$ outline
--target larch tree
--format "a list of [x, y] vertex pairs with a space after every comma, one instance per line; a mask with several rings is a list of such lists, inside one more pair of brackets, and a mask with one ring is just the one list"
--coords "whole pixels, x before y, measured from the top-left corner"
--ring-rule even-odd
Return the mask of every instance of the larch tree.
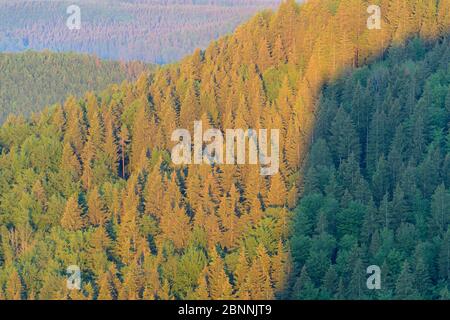
[[85, 223], [83, 213], [79, 205], [78, 200], [78, 195], [74, 193], [68, 200], [63, 214], [61, 220], [61, 226], [67, 230], [71, 231], [75, 231], [80, 230], [85, 226]]
[[87, 217], [90, 224], [94, 226], [103, 226], [106, 221], [106, 215], [100, 195], [98, 189], [98, 187], [94, 187], [92, 191], [89, 193], [87, 205], [88, 205]]
[[224, 265], [221, 257], [217, 253], [215, 247], [210, 250], [211, 257], [211, 261], [208, 267], [208, 271], [207, 275], [208, 281], [208, 286], [211, 299], [216, 300], [224, 300], [232, 298], [232, 287], [230, 283], [229, 279], [224, 269]]

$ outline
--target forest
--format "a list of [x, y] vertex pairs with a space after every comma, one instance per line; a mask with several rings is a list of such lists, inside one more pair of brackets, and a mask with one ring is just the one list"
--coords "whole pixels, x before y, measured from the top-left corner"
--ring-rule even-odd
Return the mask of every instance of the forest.
[[68, 95], [81, 95], [88, 91], [101, 91], [114, 83], [120, 83], [125, 80], [133, 81], [144, 71], [151, 71], [155, 67], [139, 62], [132, 62], [124, 63], [102, 60], [93, 56], [71, 53], [53, 53], [49, 51], [36, 52], [32, 51], [27, 51], [23, 53], [0, 53], [0, 77], [1, 81], [0, 92], [0, 124], [4, 122], [10, 113], [27, 117], [33, 113], [40, 111], [46, 106], [63, 102]]
[[249, 18], [259, 10], [276, 7], [280, 0], [144, 0], [135, 1], [83, 0], [74, 3], [80, 7], [81, 19], [81, 30], [70, 30], [66, 25], [66, 21], [69, 17], [65, 10], [75, 2], [67, 0], [46, 1], [22, 0], [0, 1], [0, 51], [18, 52], [29, 49], [38, 50], [47, 49], [58, 52], [70, 51], [94, 54], [101, 58], [125, 61], [138, 60], [155, 64], [161, 64], [174, 62], [189, 54], [196, 48], [205, 48], [212, 40], [233, 31], [235, 27]]
[[[412, 39], [403, 46], [390, 48], [383, 59], [345, 75], [324, 89], [320, 97], [318, 117], [313, 135], [313, 143], [307, 160], [302, 198], [296, 210], [293, 226], [292, 253], [296, 268], [300, 271], [291, 296], [297, 299], [450, 299], [449, 285], [450, 267], [450, 77], [450, 36], [436, 42], [427, 42], [417, 38]], [[368, 290], [366, 286], [366, 267], [377, 264], [382, 269], [382, 290]]]
[[[20, 116], [10, 116], [0, 129], [0, 299], [163, 299], [448, 299], [450, 284], [449, 178], [450, 66], [450, 0], [379, 0], [382, 16], [382, 29], [367, 29], [367, 7], [373, 3], [363, 0], [311, 0], [304, 4], [287, 0], [275, 11], [262, 11], [234, 31], [177, 62], [141, 76], [135, 81], [112, 85], [103, 92], [89, 92], [49, 107], [27, 120]], [[257, 165], [174, 165], [170, 159], [171, 133], [178, 128], [190, 128], [196, 119], [213, 128], [260, 128], [280, 130], [280, 172], [274, 176], [261, 176]], [[382, 273], [381, 290], [366, 290], [366, 267], [378, 264]], [[66, 286], [68, 266], [79, 266], [82, 278], [82, 290], [71, 290]]]

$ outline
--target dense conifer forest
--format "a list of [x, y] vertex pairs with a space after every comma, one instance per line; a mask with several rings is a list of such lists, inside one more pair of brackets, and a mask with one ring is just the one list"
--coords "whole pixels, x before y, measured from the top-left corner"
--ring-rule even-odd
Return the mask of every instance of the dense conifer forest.
[[[105, 92], [68, 97], [62, 104], [49, 107], [33, 118], [10, 117], [0, 129], [0, 299], [449, 299], [450, 250], [449, 215], [449, 60], [450, 0], [379, 0], [382, 16], [381, 29], [367, 29], [367, 8], [371, 3], [364, 0], [311, 0], [303, 5], [287, 0], [275, 11], [262, 11], [231, 34], [211, 43], [205, 51], [198, 50], [177, 63], [140, 76], [137, 81], [111, 85]], [[176, 128], [192, 128], [194, 120], [201, 120], [204, 127], [280, 129], [280, 172], [272, 176], [261, 176], [257, 165], [174, 165], [170, 157], [171, 135]], [[382, 275], [381, 290], [366, 290], [367, 266], [379, 265]], [[75, 265], [81, 269], [82, 290], [68, 290], [66, 268]]]
[[[441, 40], [429, 43], [416, 37], [404, 45], [391, 47], [383, 59], [344, 75], [324, 89], [319, 101], [319, 110], [311, 148], [306, 165], [302, 198], [296, 210], [293, 227], [292, 250], [296, 269], [300, 271], [292, 293], [294, 299], [449, 299], [450, 245], [450, 119], [450, 37]], [[382, 271], [382, 290], [366, 290], [366, 268], [371, 265], [379, 265]]]

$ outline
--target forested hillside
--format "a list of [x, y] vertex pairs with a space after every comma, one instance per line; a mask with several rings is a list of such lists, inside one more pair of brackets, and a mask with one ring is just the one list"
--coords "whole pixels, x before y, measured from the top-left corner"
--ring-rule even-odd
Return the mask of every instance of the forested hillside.
[[[233, 33], [212, 43], [204, 52], [199, 50], [176, 64], [159, 69], [150, 77], [143, 75], [134, 83], [115, 85], [101, 95], [88, 94], [81, 98], [70, 97], [60, 106], [52, 106], [28, 121], [12, 117], [0, 128], [0, 295], [7, 299], [215, 299], [332, 298], [367, 297], [361, 285], [366, 264], [382, 264], [385, 288], [372, 298], [402, 298], [419, 292], [420, 297], [446, 297], [445, 244], [448, 239], [448, 216], [439, 197], [446, 197], [444, 138], [448, 135], [447, 93], [448, 89], [448, 63], [440, 61], [449, 54], [447, 35], [450, 28], [450, 1], [418, 0], [379, 0], [383, 18], [381, 30], [369, 30], [366, 26], [368, 1], [359, 0], [312, 0], [301, 6], [291, 0], [284, 2], [276, 12], [263, 11]], [[197, 165], [175, 166], [170, 159], [171, 135], [175, 128], [192, 129], [194, 120], [203, 120], [203, 127], [280, 129], [281, 173], [268, 177], [259, 175], [259, 165]], [[78, 265], [82, 273], [82, 291], [67, 290], [67, 266]], [[413, 286], [410, 281], [418, 269], [428, 271], [430, 281], [426, 292]], [[414, 150], [411, 155], [399, 149], [392, 155], [393, 145]], [[439, 255], [441, 262], [429, 261]], [[424, 39], [406, 42], [410, 37]], [[396, 204], [404, 200], [402, 209]]]
[[0, 53], [0, 123], [3, 123], [10, 112], [19, 115], [27, 116], [34, 112], [41, 111], [45, 106], [63, 102], [68, 95], [81, 95], [88, 91], [100, 91], [105, 89], [113, 83], [120, 83], [124, 80], [136, 80], [139, 74], [152, 67], [139, 62], [122, 63], [118, 62], [101, 60], [93, 56], [70, 53], [53, 53], [46, 51], [38, 52], [27, 51], [27, 52], [14, 54], [10, 53]]
[[[304, 193], [295, 214], [292, 243], [292, 253], [297, 271], [301, 271], [290, 296], [297, 299], [450, 299], [450, 228], [450, 61], [450, 36], [440, 42], [428, 43], [417, 38], [407, 42], [405, 46], [391, 48], [383, 60], [344, 75], [325, 88], [320, 98], [318, 116], [313, 136], [314, 143], [309, 154], [304, 179]], [[368, 290], [366, 286], [366, 268], [371, 265], [378, 265], [382, 272], [382, 290]]]
[[[234, 30], [234, 28], [260, 10], [275, 7], [281, 0], [136, 0], [85, 0], [71, 1], [67, 0], [45, 1], [23, 0], [0, 1], [0, 51], [22, 51], [28, 49], [38, 50], [49, 49], [53, 51], [70, 51], [94, 54], [102, 58], [127, 61], [138, 60], [156, 64], [161, 64], [173, 62], [183, 57], [199, 47], [204, 48], [213, 40]], [[79, 5], [81, 16], [81, 30], [70, 30], [65, 24], [70, 15], [65, 12], [70, 5]]]

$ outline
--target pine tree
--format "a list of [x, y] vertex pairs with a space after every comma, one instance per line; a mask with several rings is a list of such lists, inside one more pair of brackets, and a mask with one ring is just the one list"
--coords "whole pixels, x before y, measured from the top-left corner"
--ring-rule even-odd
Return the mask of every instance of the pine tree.
[[337, 293], [338, 281], [338, 276], [333, 265], [331, 265], [328, 270], [324, 277], [323, 285], [322, 287], [321, 298], [326, 299], [332, 299], [335, 295]]
[[158, 161], [158, 163], [152, 170], [148, 177], [146, 186], [145, 191], [145, 212], [152, 215], [157, 217], [161, 215], [163, 206], [162, 204], [166, 199], [164, 196], [163, 190], [165, 189], [159, 169], [160, 165]]
[[447, 282], [450, 278], [450, 228], [448, 228], [446, 233], [443, 238], [442, 241], [440, 248], [438, 261], [439, 273], [440, 277], [447, 280]]
[[15, 268], [12, 268], [12, 270], [6, 283], [6, 287], [5, 294], [7, 300], [21, 300], [22, 298], [22, 290], [23, 292], [22, 282], [18, 273]]
[[432, 197], [431, 210], [431, 223], [430, 227], [435, 233], [436, 231], [440, 234], [443, 235], [447, 227], [450, 222], [450, 193], [446, 190], [444, 185], [442, 184], [438, 186]]
[[78, 203], [78, 195], [75, 194], [70, 197], [67, 202], [63, 215], [61, 219], [61, 226], [67, 230], [74, 231], [82, 229], [85, 225], [83, 214]]
[[272, 175], [270, 187], [267, 200], [269, 206], [283, 206], [286, 202], [286, 197], [287, 193], [285, 185], [283, 180], [280, 174], [277, 174], [273, 176]]
[[238, 262], [236, 268], [234, 272], [234, 287], [236, 290], [236, 294], [238, 298], [239, 298], [242, 293], [245, 289], [244, 285], [249, 271], [249, 266], [246, 254], [244, 249], [241, 249], [239, 255]]
[[364, 271], [362, 267], [362, 263], [361, 259], [358, 259], [355, 264], [353, 270], [354, 268], [351, 278], [348, 289], [348, 298], [351, 299], [355, 299], [359, 300], [364, 298], [365, 297], [364, 293], [365, 283], [364, 275]]
[[308, 274], [306, 267], [303, 267], [301, 271], [300, 276], [298, 277], [294, 287], [293, 297], [298, 300], [313, 300], [317, 298], [317, 290], [311, 280], [311, 279]]
[[110, 119], [111, 115], [108, 114], [105, 123], [105, 140], [103, 148], [107, 158], [106, 162], [110, 169], [113, 174], [116, 175], [117, 171], [118, 153], [117, 140], [114, 129], [112, 119]]
[[137, 208], [139, 200], [134, 189], [134, 181], [130, 180], [125, 194], [123, 200], [123, 215], [122, 215], [118, 231], [116, 251], [121, 259], [125, 264], [129, 264], [133, 260], [136, 253], [139, 240], [138, 219], [138, 212]]
[[121, 172], [122, 178], [125, 178], [127, 174], [126, 159], [127, 159], [129, 136], [129, 132], [127, 127], [126, 126], [122, 126], [119, 136], [120, 153], [121, 163]]
[[64, 144], [70, 144], [79, 155], [82, 151], [83, 146], [85, 139], [85, 129], [84, 124], [82, 118], [82, 112], [80, 107], [77, 103], [73, 96], [68, 98], [64, 106], [64, 107], [67, 112], [67, 120], [66, 122], [67, 126], [64, 137]]
[[419, 295], [415, 286], [415, 279], [410, 269], [409, 263], [406, 260], [402, 267], [401, 272], [397, 280], [395, 290], [396, 294], [395, 298], [403, 300], [408, 299], [418, 299]]
[[197, 300], [209, 300], [210, 298], [208, 291], [208, 286], [206, 276], [207, 270], [205, 269], [201, 274], [199, 278], [198, 285], [196, 289], [195, 290], [193, 297]]
[[189, 85], [184, 97], [181, 103], [179, 114], [179, 123], [180, 127], [184, 128], [188, 128], [192, 127], [193, 123], [197, 118], [199, 107], [198, 95], [197, 91], [192, 82]]
[[106, 214], [104, 210], [102, 202], [97, 187], [93, 187], [95, 188], [89, 193], [88, 200], [88, 206], [87, 217], [91, 225], [98, 226], [98, 225], [103, 226], [106, 220]]
[[447, 0], [442, 0], [444, 1], [439, 1], [438, 8], [438, 14], [437, 12], [438, 17], [438, 21], [439, 29], [441, 36], [446, 34], [448, 31], [450, 27], [450, 2]]
[[285, 250], [281, 239], [278, 243], [277, 253], [272, 259], [272, 275], [274, 286], [275, 292], [282, 295], [285, 291], [288, 283], [290, 267], [289, 254]]
[[163, 237], [171, 240], [176, 248], [180, 249], [184, 248], [187, 244], [191, 231], [190, 220], [185, 211], [181, 206], [176, 208], [162, 213], [160, 225]]
[[338, 162], [339, 163], [348, 158], [351, 154], [355, 155], [357, 159], [359, 159], [360, 151], [360, 145], [358, 137], [353, 123], [349, 116], [343, 108], [340, 108], [337, 113], [335, 118], [331, 126], [331, 144], [334, 148], [335, 155]]
[[416, 279], [415, 287], [416, 287], [421, 297], [421, 298], [428, 299], [430, 298], [430, 288], [432, 288], [432, 284], [428, 269], [423, 259], [419, 257], [419, 260], [416, 265], [415, 270], [414, 278]]
[[439, 32], [439, 27], [436, 22], [437, 8], [436, 1], [432, 0], [428, 0], [421, 2], [419, 2], [417, 8], [416, 6], [416, 11], [415, 16], [417, 16], [421, 19], [420, 36], [426, 39], [432, 39], [437, 37]]
[[143, 102], [139, 107], [139, 108], [136, 114], [135, 121], [133, 125], [132, 132], [131, 152], [130, 163], [132, 172], [138, 172], [140, 168], [140, 158], [142, 154], [147, 154], [147, 150], [149, 146], [151, 129], [150, 128], [150, 119], [148, 113], [147, 107]]
[[211, 261], [208, 267], [208, 271], [207, 275], [208, 279], [208, 284], [210, 296], [212, 300], [224, 300], [232, 298], [232, 288], [227, 275], [224, 270], [224, 265], [222, 260], [215, 250], [214, 248], [210, 250], [211, 257]]
[[81, 174], [81, 165], [79, 160], [73, 149], [70, 144], [65, 144], [64, 147], [61, 162], [61, 170], [66, 173], [68, 173], [73, 181], [77, 181]]
[[249, 292], [252, 299], [261, 300], [269, 300], [274, 299], [274, 293], [273, 282], [271, 276], [271, 263], [270, 258], [265, 249], [263, 245], [259, 245], [256, 251], [256, 256], [254, 260], [250, 269], [251, 279], [249, 285]]

